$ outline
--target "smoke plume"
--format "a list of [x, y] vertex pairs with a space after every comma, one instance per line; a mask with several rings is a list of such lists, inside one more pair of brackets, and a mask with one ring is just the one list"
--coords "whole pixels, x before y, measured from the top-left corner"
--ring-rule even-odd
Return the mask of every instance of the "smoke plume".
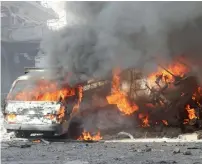
[[55, 67], [61, 67], [66, 72], [71, 72], [73, 76], [69, 80], [70, 84], [93, 78], [101, 78], [106, 76], [113, 68], [117, 66], [122, 69], [132, 67], [140, 69], [145, 73], [149, 73], [156, 68], [156, 58], [166, 61], [171, 60], [175, 56], [183, 53], [188, 54], [187, 56], [198, 60], [201, 55], [202, 32], [200, 16], [202, 16], [202, 2], [66, 2], [65, 6], [67, 15], [67, 26], [59, 31], [52, 33], [41, 42], [41, 47], [49, 59], [48, 64]]

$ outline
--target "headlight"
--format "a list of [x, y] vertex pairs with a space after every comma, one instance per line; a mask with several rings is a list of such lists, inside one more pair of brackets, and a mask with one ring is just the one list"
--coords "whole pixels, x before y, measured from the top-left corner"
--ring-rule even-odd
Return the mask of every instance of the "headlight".
[[14, 114], [7, 114], [6, 117], [6, 121], [10, 123], [15, 123], [16, 121], [16, 115]]

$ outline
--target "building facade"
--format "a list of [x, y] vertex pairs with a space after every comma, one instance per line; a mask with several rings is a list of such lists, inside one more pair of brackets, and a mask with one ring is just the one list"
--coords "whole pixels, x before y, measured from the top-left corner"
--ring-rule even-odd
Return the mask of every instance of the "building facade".
[[35, 56], [38, 54], [40, 42], [44, 35], [48, 31], [47, 22], [53, 19], [58, 19], [58, 15], [50, 8], [47, 8], [41, 5], [41, 2], [37, 1], [2, 1], [1, 4], [1, 78], [1, 94], [7, 94], [12, 83], [16, 78], [24, 72], [24, 67], [34, 67], [35, 63]]

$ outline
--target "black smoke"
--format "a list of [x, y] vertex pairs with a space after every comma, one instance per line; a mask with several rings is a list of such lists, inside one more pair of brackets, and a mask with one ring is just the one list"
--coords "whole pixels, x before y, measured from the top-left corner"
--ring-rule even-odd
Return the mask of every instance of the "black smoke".
[[93, 78], [101, 78], [106, 76], [113, 68], [117, 66], [122, 69], [132, 67], [140, 69], [147, 74], [156, 69], [156, 57], [165, 61], [171, 60], [178, 55], [185, 54], [187, 57], [197, 61], [201, 60], [202, 26], [201, 15], [202, 17], [202, 2], [66, 2], [67, 26], [60, 30], [52, 33], [41, 42], [41, 47], [45, 53], [49, 58], [48, 65], [56, 67], [61, 67], [66, 72], [70, 72], [74, 75], [69, 80], [70, 85]]

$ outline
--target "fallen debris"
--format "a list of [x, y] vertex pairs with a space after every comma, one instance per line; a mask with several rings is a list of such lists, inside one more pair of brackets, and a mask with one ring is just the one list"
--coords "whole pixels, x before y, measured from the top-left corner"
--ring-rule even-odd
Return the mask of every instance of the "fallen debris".
[[42, 139], [40, 140], [47, 145], [51, 144], [50, 143], [49, 141]]
[[119, 137], [122, 136], [126, 136], [130, 138], [130, 139], [134, 139], [134, 138], [130, 133], [124, 132], [120, 132], [116, 135]]
[[198, 135], [198, 139], [202, 139], [202, 130], [198, 130], [200, 131], [196, 131], [196, 132]]
[[152, 151], [157, 152], [164, 152], [164, 150], [160, 149], [152, 149]]
[[179, 148], [175, 148], [173, 152], [173, 154], [176, 154], [180, 153], [180, 149]]
[[18, 144], [7, 143], [9, 146], [10, 147], [24, 148], [28, 148], [31, 147], [31, 144], [22, 144], [18, 145]]
[[144, 151], [140, 149], [137, 149], [137, 153], [138, 151], [139, 153]]
[[202, 149], [202, 148], [198, 147], [189, 147], [186, 149]]
[[141, 163], [144, 164], [174, 164], [178, 162], [171, 160], [154, 161], [152, 160], [147, 160]]
[[171, 160], [167, 161], [160, 161], [155, 164], [174, 164], [178, 162]]
[[199, 138], [199, 134], [195, 133], [191, 133], [189, 134], [183, 134], [178, 136], [178, 138], [182, 140], [186, 140], [191, 141], [200, 139]]
[[187, 150], [189, 151], [186, 151], [182, 154], [187, 155], [192, 155], [191, 151]]
[[153, 150], [151, 148], [147, 148], [146, 147], [145, 152], [149, 152]]

